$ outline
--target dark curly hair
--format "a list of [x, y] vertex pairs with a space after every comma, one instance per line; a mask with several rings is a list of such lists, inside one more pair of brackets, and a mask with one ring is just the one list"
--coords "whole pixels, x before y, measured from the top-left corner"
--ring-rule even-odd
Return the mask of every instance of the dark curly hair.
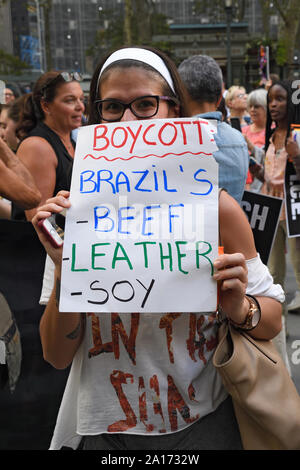
[[270, 90], [275, 86], [279, 86], [286, 90], [287, 94], [287, 111], [286, 116], [287, 124], [287, 128], [286, 141], [289, 136], [291, 129], [291, 124], [300, 124], [300, 104], [295, 103], [293, 96], [296, 90], [293, 86], [293, 80], [282, 80], [276, 82], [272, 84], [268, 91], [267, 100], [267, 119], [266, 123], [265, 146], [265, 151], [267, 151], [270, 142], [270, 138], [277, 126], [277, 122], [275, 128], [272, 127], [273, 123], [269, 109], [269, 100]]

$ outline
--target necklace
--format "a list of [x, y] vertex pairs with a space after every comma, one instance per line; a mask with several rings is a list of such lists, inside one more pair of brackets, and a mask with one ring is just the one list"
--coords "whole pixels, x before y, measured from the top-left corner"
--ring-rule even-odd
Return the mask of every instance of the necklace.
[[64, 138], [60, 137], [61, 140], [66, 149], [71, 156], [75, 155], [74, 154], [74, 148], [71, 142], [69, 141], [67, 142]]
[[55, 132], [63, 144], [70, 156], [73, 158], [74, 154], [74, 148], [70, 139], [70, 136], [64, 137], [68, 134], [63, 133], [59, 133], [61, 132], [54, 126], [50, 124], [52, 123], [46, 122], [44, 123], [54, 132]]

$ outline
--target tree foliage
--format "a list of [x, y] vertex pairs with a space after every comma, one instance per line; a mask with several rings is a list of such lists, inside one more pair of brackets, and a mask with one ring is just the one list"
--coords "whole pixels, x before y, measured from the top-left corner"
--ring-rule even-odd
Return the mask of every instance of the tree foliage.
[[[226, 21], [226, 13], [224, 4], [224, 0], [213, 0], [215, 1], [207, 0], [194, 0], [194, 11], [195, 15], [200, 16], [204, 15], [209, 18], [210, 23], [221, 23]], [[245, 15], [246, 7], [250, 4], [250, 0], [232, 0], [232, 19], [239, 21], [243, 21]]]
[[265, 34], [265, 38], [269, 36], [269, 31], [270, 17], [276, 14], [279, 18], [279, 22], [276, 50], [276, 61], [279, 66], [286, 66], [289, 70], [292, 66], [297, 34], [300, 26], [300, 4], [299, 0], [273, 0], [273, 2], [266, 0], [260, 0]]
[[25, 69], [29, 69], [30, 67], [28, 64], [22, 61], [17, 57], [13, 55], [7, 53], [1, 49], [0, 50], [0, 69], [1, 75], [11, 75], [9, 74], [20, 75], [24, 70]]
[[[288, 69], [292, 67], [295, 47], [297, 47], [296, 39], [300, 26], [300, 0], [259, 0], [261, 9], [263, 28], [263, 34], [259, 39], [260, 44], [272, 45], [275, 52], [275, 57], [277, 65], [284, 66]], [[198, 16], [205, 15], [213, 23], [225, 22], [226, 16], [224, 5], [224, 0], [216, 0], [213, 2], [210, 0], [195, 0], [194, 5], [195, 12]], [[247, 7], [250, 7], [255, 0], [233, 0], [232, 19], [242, 21], [244, 17]], [[277, 36], [271, 38], [270, 29], [271, 24], [270, 19], [273, 16], [278, 16], [279, 22], [277, 32]], [[253, 38], [252, 43], [254, 43], [258, 38]]]
[[120, 4], [117, 10], [110, 9], [102, 10], [100, 15], [102, 25], [96, 33], [94, 43], [87, 51], [87, 55], [93, 56], [97, 56], [100, 51], [108, 51], [124, 45], [142, 44], [147, 45], [151, 44], [169, 52], [171, 45], [167, 42], [159, 42], [154, 43], [152, 38], [156, 35], [168, 34], [169, 28], [165, 15], [161, 14], [156, 11], [155, 4], [152, 0], [125, 0], [124, 4]]

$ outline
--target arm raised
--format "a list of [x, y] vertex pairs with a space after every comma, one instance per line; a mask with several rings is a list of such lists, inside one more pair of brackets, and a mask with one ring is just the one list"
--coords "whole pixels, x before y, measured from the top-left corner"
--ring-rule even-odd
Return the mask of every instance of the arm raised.
[[10, 149], [4, 141], [0, 137], [0, 195], [15, 203], [25, 209], [30, 209], [37, 206], [40, 202], [41, 198], [41, 194], [36, 185], [33, 177], [28, 169]]

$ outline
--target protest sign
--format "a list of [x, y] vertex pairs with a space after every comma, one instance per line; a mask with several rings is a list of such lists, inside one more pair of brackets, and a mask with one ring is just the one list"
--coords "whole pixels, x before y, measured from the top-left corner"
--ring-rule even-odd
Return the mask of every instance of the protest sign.
[[212, 280], [213, 268], [212, 264], [218, 253], [218, 166], [212, 154], [217, 149], [213, 136], [216, 128], [212, 122], [196, 118], [182, 119], [152, 120], [102, 124], [81, 128], [78, 135], [71, 187], [71, 207], [67, 212], [63, 256], [60, 310], [86, 312], [195, 312], [210, 311], [216, 309], [216, 283]]
[[281, 198], [273, 197], [249, 191], [245, 191], [241, 202], [241, 206], [248, 218], [253, 233], [256, 249], [260, 256], [264, 264], [267, 264], [276, 233], [283, 201]]
[[[285, 180], [284, 191], [285, 189], [285, 203], [287, 218], [287, 232], [289, 238], [300, 236], [300, 181], [292, 161], [289, 160], [286, 165]], [[300, 124], [291, 124], [292, 133], [294, 141], [298, 143], [300, 149]]]
[[260, 73], [264, 79], [269, 80], [270, 78], [270, 67], [269, 50], [269, 46], [264, 47], [261, 44], [260, 49], [260, 56], [259, 63]]
[[285, 186], [284, 184], [285, 199], [286, 217], [288, 237], [290, 238], [300, 236], [300, 181], [297, 176], [296, 171], [292, 162], [288, 161], [287, 162], [285, 174]]

